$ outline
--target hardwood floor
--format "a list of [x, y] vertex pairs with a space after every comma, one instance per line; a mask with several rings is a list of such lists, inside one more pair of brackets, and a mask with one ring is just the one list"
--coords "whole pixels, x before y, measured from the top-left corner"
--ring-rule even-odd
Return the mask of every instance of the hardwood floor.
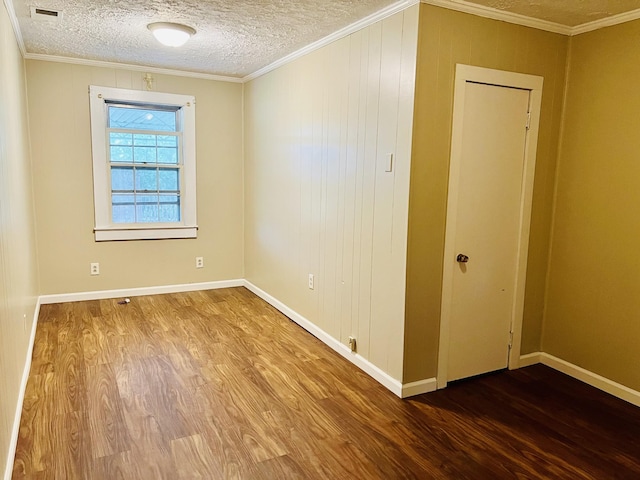
[[360, 479], [536, 479], [640, 479], [640, 410], [545, 367], [536, 366], [456, 383], [444, 390], [402, 401], [244, 288], [230, 289], [132, 298], [127, 306], [108, 300], [42, 306], [37, 333], [33, 362], [25, 399], [13, 475], [15, 479]]

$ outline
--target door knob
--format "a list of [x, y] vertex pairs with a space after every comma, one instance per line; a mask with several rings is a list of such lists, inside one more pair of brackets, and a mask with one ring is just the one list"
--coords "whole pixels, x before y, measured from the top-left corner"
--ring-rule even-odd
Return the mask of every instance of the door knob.
[[470, 258], [466, 255], [462, 254], [458, 254], [456, 258], [456, 261], [460, 263], [467, 263], [469, 259]]

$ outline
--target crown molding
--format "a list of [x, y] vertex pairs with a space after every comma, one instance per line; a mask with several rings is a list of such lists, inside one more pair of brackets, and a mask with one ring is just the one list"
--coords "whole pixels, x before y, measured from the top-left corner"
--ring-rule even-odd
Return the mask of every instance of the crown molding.
[[312, 52], [384, 19], [419, 3], [421, 0], [403, 0], [395, 3], [329, 35], [302, 48], [242, 78], [243, 82], [247, 82], [259, 77]]
[[217, 81], [235, 83], [243, 83], [243, 79], [238, 77], [225, 76], [195, 72], [138, 65], [103, 61], [42, 54], [26, 53], [23, 57], [28, 60], [35, 60], [82, 65], [88, 66], [121, 69], [167, 75], [195, 78]]
[[613, 26], [635, 20], [640, 19], [640, 9], [627, 12], [582, 24], [573, 27], [504, 11], [489, 7], [472, 3], [465, 0], [420, 0], [421, 3], [428, 4], [475, 15], [538, 29], [569, 36], [573, 36], [611, 26]]
[[496, 20], [560, 34], [567, 35], [571, 35], [572, 27], [548, 21], [542, 20], [481, 5], [476, 4], [463, 0], [421, 0], [421, 3], [432, 5]]
[[26, 50], [18, 20], [13, 6], [12, 0], [4, 0], [4, 4], [8, 14], [14, 33], [14, 35], [20, 51], [24, 59], [26, 54]]
[[611, 26], [613, 26], [635, 20], [640, 19], [640, 9], [630, 11], [613, 16], [586, 23], [576, 26], [571, 29], [571, 35], [573, 36]]

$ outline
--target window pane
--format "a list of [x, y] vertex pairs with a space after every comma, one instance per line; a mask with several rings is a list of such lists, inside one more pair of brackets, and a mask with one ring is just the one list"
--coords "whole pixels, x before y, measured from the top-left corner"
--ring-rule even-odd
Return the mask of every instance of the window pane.
[[112, 196], [112, 200], [113, 204], [122, 205], [133, 205], [134, 203], [134, 195], [130, 194], [113, 194]]
[[110, 162], [125, 162], [129, 163], [133, 162], [133, 152], [132, 147], [120, 146], [110, 146]]
[[135, 186], [136, 190], [144, 190], [157, 191], [157, 168], [137, 168], [135, 174]]
[[133, 137], [134, 145], [139, 146], [156, 146], [156, 136], [148, 134], [134, 134]]
[[126, 133], [110, 132], [109, 136], [111, 145], [132, 145], [132, 134]]
[[111, 167], [111, 190], [124, 190], [133, 191], [134, 187], [133, 176], [133, 167]]
[[158, 174], [159, 182], [159, 191], [179, 191], [179, 178], [177, 169], [171, 169], [163, 168], [159, 170]]
[[158, 135], [157, 138], [157, 144], [158, 146], [167, 147], [177, 147], [177, 136], [171, 135]]
[[180, 222], [180, 209], [179, 196], [175, 195], [160, 195], [159, 218], [159, 222]]
[[159, 202], [162, 204], [169, 204], [171, 203], [179, 205], [180, 203], [179, 199], [179, 195], [173, 194], [160, 194], [159, 197]]
[[128, 107], [109, 106], [108, 123], [108, 128], [117, 128], [139, 130], [176, 131], [176, 111], [165, 111], [139, 107]]
[[177, 148], [158, 148], [157, 151], [158, 159], [158, 163], [171, 164], [178, 164], [178, 159]]
[[159, 217], [158, 212], [158, 195], [136, 195], [136, 218], [137, 222], [145, 222], [143, 223], [158, 222]]
[[113, 223], [135, 223], [134, 195], [126, 195], [112, 194], [112, 219]]
[[156, 163], [156, 147], [134, 147], [134, 153], [135, 163]]

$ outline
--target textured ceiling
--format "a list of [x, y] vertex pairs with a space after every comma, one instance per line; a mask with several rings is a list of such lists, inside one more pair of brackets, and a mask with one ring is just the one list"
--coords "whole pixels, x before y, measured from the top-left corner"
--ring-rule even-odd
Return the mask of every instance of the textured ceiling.
[[640, 8], [640, 0], [516, 0], [470, 0], [473, 3], [515, 13], [572, 27], [594, 21]]
[[[392, 4], [396, 0], [13, 0], [27, 52], [34, 53], [159, 67], [230, 76], [245, 76], [297, 50]], [[197, 33], [185, 46], [175, 49], [159, 45], [147, 28], [148, 23], [161, 21], [179, 22], [196, 28]], [[53, 21], [30, 18], [30, 6], [63, 11], [63, 18]]]
[[[27, 54], [41, 54], [138, 65], [236, 77], [246, 76], [295, 51], [392, 4], [398, 0], [13, 0]], [[468, 2], [561, 24], [570, 27], [640, 8], [640, 0], [472, 0]], [[177, 22], [193, 26], [198, 32], [185, 46], [175, 49], [158, 44], [146, 27], [149, 23], [162, 21]], [[31, 19], [30, 7], [59, 10], [64, 15], [58, 20]]]

